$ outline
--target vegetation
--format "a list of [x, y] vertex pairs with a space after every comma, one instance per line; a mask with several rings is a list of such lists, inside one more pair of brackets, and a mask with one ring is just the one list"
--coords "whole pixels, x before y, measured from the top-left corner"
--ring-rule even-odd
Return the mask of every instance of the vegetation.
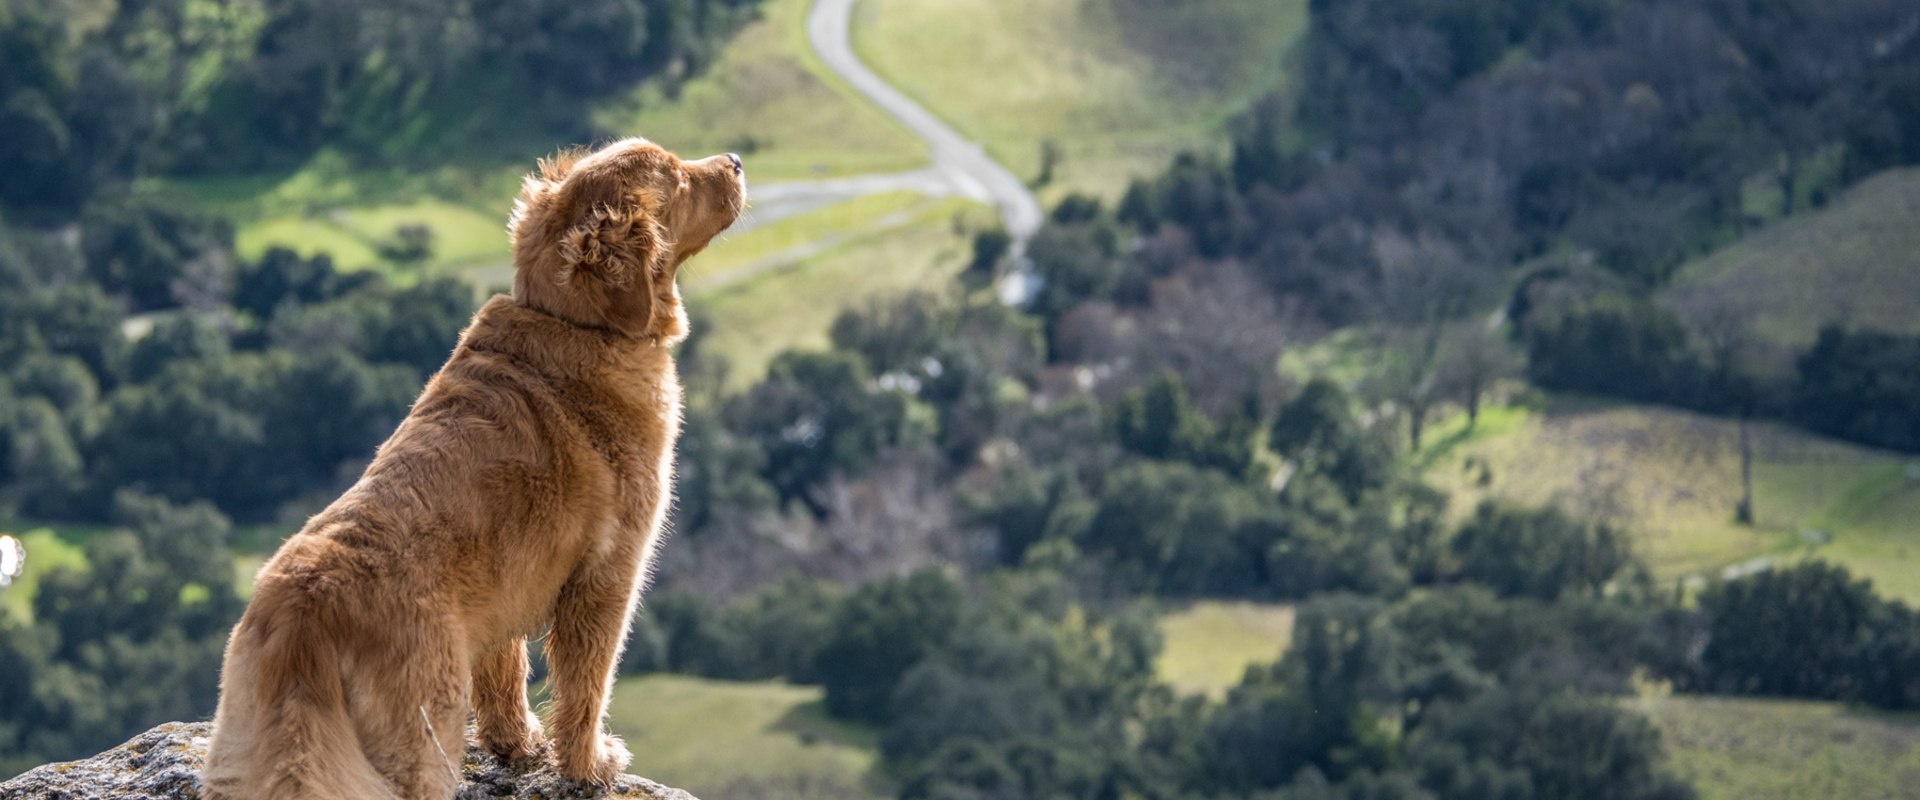
[[[1175, 4], [1128, 0], [1069, 7], [1049, 1], [1032, 9], [1081, 22], [996, 35], [958, 5], [874, 6], [859, 39], [888, 72], [912, 73], [903, 52], [945, 67], [917, 89], [985, 106], [977, 90], [939, 87], [996, 70], [1049, 65], [1007, 102], [964, 112], [1058, 199], [1027, 251], [1042, 288], [1029, 309], [1002, 306], [982, 280], [1011, 247], [960, 204], [876, 197], [819, 210], [845, 237], [801, 243], [789, 224], [749, 232], [690, 285], [696, 308], [737, 322], [703, 325], [678, 355], [688, 394], [673, 542], [624, 655], [620, 720], [690, 781], [722, 793], [790, 796], [1260, 798], [1693, 798], [1633, 695], [1652, 681], [1693, 691], [1841, 700], [1891, 710], [1919, 705], [1920, 616], [1839, 566], [1803, 560], [1806, 549], [1849, 557], [1903, 595], [1914, 481], [1903, 457], [1787, 431], [1791, 423], [1892, 449], [1913, 448], [1914, 334], [1829, 326], [1769, 371], [1748, 354], [1751, 331], [1687, 311], [1666, 292], [1686, 263], [1761, 224], [1790, 224], [1863, 177], [1920, 160], [1920, 21], [1872, 0], [1497, 3]], [[491, 166], [438, 171], [423, 151], [457, 159], [487, 120], [514, 111], [499, 137], [584, 138], [589, 111], [652, 124], [674, 107], [719, 134], [759, 137], [786, 175], [914, 165], [922, 156], [825, 80], [798, 47], [799, 2], [696, 2], [422, 9], [267, 4], [243, 20], [186, 2], [120, 3], [91, 16], [5, 11], [0, 89], [10, 120], [0, 163], [26, 178], [0, 191], [0, 511], [101, 529], [33, 584], [29, 613], [1, 616], [0, 769], [87, 753], [143, 724], [210, 709], [219, 638], [240, 606], [229, 517], [267, 531], [335, 497], [447, 352], [476, 297], [447, 267], [485, 283], [498, 240], [466, 234], [471, 196], [495, 196]], [[668, 736], [723, 728], [786, 776], [738, 783]], [[1240, 652], [1193, 654], [1164, 647], [1222, 611], [1259, 626]], [[1535, 385], [1738, 415], [1740, 421], [1535, 396]], [[1149, 153], [1200, 145], [1123, 191], [1108, 152]], [[267, 247], [257, 232], [279, 225], [340, 256]], [[447, 109], [476, 86], [533, 102]], [[760, 88], [793, 90], [798, 108], [727, 101]], [[272, 177], [218, 176], [209, 155], [226, 152]], [[206, 208], [256, 206], [221, 219], [171, 198], [184, 185]], [[146, 24], [176, 11], [208, 36]], [[1752, 453], [1753, 503], [1743, 503], [1742, 455]], [[182, 48], [133, 48], [133, 29]], [[718, 49], [736, 28], [764, 47]], [[786, 138], [759, 111], [800, 119]], [[1729, 573], [1671, 581], [1762, 554]]]
[[1298, 1], [1220, 0], [1198, 4], [1144, 0], [959, 2], [955, 0], [876, 0], [861, 4], [855, 19], [855, 47], [874, 68], [984, 146], [1018, 175], [1056, 197], [1067, 191], [1089, 191], [1116, 198], [1130, 179], [1159, 170], [1182, 149], [1215, 149], [1219, 130], [1253, 101], [1283, 84], [1288, 53], [1304, 30], [1306, 3]]
[[607, 105], [593, 117], [604, 130], [637, 132], [687, 152], [739, 152], [748, 158], [755, 181], [773, 181], [905, 170], [925, 165], [929, 159], [924, 145], [875, 108], [861, 100], [820, 62], [806, 42], [805, 21], [809, 0], [761, 0], [759, 18], [744, 27], [705, 72], [679, 86], [645, 85]]
[[[763, 375], [767, 364], [783, 350], [817, 348], [827, 345], [832, 322], [842, 313], [903, 293], [946, 284], [958, 275], [965, 261], [964, 240], [952, 231], [953, 221], [979, 217], [977, 206], [958, 200], [913, 202], [900, 195], [878, 195], [732, 237], [706, 257], [717, 261], [695, 265], [686, 283], [711, 335], [703, 340], [709, 351], [728, 362], [726, 387], [741, 390]], [[811, 243], [798, 243], [800, 230], [818, 237]], [[791, 240], [794, 246], [775, 250]]]
[[771, 682], [732, 682], [659, 674], [620, 680], [610, 700], [612, 730], [625, 739], [644, 773], [655, 780], [709, 797], [776, 796], [794, 798], [875, 798], [884, 796], [872, 783], [877, 744], [871, 731], [827, 717], [822, 709], [819, 689]]
[[1920, 203], [1920, 170], [1897, 168], [1872, 175], [1808, 212], [1788, 217], [1683, 265], [1660, 296], [1688, 319], [1708, 320], [1735, 317], [1750, 321], [1754, 352], [1747, 354], [1763, 368], [1785, 369], [1787, 360], [1776, 353], [1800, 351], [1813, 343], [1821, 327], [1843, 319], [1860, 328], [1898, 334], [1920, 334], [1912, 309], [1920, 305], [1911, 276], [1916, 269], [1913, 216]]
[[1220, 697], [1241, 679], [1248, 668], [1271, 662], [1286, 650], [1292, 632], [1294, 609], [1289, 605], [1210, 601], [1195, 603], [1183, 609], [1166, 613], [1159, 622], [1159, 631], [1165, 643], [1155, 667], [1157, 677], [1176, 692]]
[[1428, 448], [1420, 454], [1426, 480], [1455, 497], [1454, 514], [1466, 514], [1479, 499], [1494, 499], [1523, 506], [1557, 504], [1582, 514], [1613, 520], [1633, 533], [1636, 548], [1658, 578], [1711, 573], [1759, 558], [1787, 560], [1810, 556], [1841, 562], [1858, 575], [1871, 576], [1884, 591], [1913, 600], [1918, 596], [1905, 513], [1920, 499], [1920, 483], [1908, 476], [1911, 458], [1834, 441], [1773, 423], [1751, 423], [1754, 521], [1746, 526], [1733, 516], [1742, 496], [1739, 422], [1657, 407], [1557, 397], [1533, 407], [1504, 405], [1483, 414], [1479, 426], [1469, 430], [1464, 413], [1456, 411], [1436, 422]]
[[1808, 797], [1897, 797], [1909, 790], [1920, 771], [1920, 745], [1916, 745], [1916, 726], [1910, 718], [1853, 709], [1834, 703], [1672, 695], [1658, 695], [1631, 700], [1631, 707], [1647, 716], [1660, 731], [1673, 770], [1696, 785], [1702, 800], [1789, 800]]

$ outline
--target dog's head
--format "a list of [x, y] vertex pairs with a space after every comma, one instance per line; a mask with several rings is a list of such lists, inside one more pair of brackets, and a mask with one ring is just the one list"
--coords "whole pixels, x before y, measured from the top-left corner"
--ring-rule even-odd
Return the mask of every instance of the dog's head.
[[644, 139], [628, 138], [591, 152], [569, 151], [540, 161], [536, 172], [526, 177], [509, 225], [515, 267], [514, 298], [522, 304], [583, 325], [608, 329], [636, 338], [651, 338], [671, 345], [688, 335], [676, 279], [678, 267], [734, 222], [745, 203], [744, 169], [737, 155], [725, 154], [689, 162]]

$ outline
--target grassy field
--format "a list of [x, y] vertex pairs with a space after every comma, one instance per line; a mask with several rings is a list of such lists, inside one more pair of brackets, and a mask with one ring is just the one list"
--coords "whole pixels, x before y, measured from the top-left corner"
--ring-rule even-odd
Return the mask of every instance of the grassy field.
[[798, 793], [762, 788], [810, 785], [840, 787], [832, 796], [854, 798], [882, 796], [869, 775], [877, 758], [877, 737], [869, 730], [827, 718], [818, 687], [796, 687], [774, 682], [750, 683], [716, 681], [673, 675], [659, 675], [619, 680], [611, 701], [610, 726], [623, 737], [634, 756], [632, 771], [703, 797], [718, 798], [757, 796], [746, 787], [761, 788], [762, 796], [792, 796]]
[[[420, 274], [469, 269], [507, 260], [505, 223], [519, 179], [540, 153], [515, 151], [451, 168], [372, 170], [354, 167], [335, 154], [323, 152], [299, 169], [290, 172], [150, 183], [142, 189], [174, 193], [235, 223], [238, 255], [251, 260], [275, 245], [309, 254], [327, 252], [345, 269], [379, 269], [404, 282]], [[670, 96], [657, 86], [645, 85], [591, 113], [596, 127], [613, 135], [643, 135], [691, 157], [730, 150], [745, 153], [755, 180], [770, 181], [915, 168], [928, 162], [924, 145], [844, 87], [814, 58], [805, 41], [803, 23], [808, 0], [766, 0], [760, 18], [742, 30], [712, 67]], [[379, 243], [392, 239], [399, 225], [424, 225], [433, 232], [433, 255], [422, 264], [397, 264], [379, 255]]]
[[1226, 120], [1283, 83], [1288, 53], [1305, 28], [1305, 0], [1209, 0], [1177, 3], [1152, 0], [865, 0], [855, 10], [854, 44], [862, 57], [878, 72], [984, 146], [1024, 180], [1039, 176], [1043, 142], [1056, 142], [1061, 158], [1049, 196], [1071, 189], [1117, 196], [1131, 177], [1158, 171], [1180, 149], [1219, 150]]
[[[680, 277], [683, 289], [689, 292], [702, 292], [742, 282], [769, 263], [792, 259], [792, 255], [834, 239], [880, 228], [897, 226], [901, 219], [914, 219], [933, 209], [939, 202], [914, 193], [897, 192], [871, 195], [833, 204], [820, 209], [765, 225], [753, 226], [741, 233], [725, 233], [697, 258], [689, 262]], [[751, 223], [754, 212], [750, 207], [741, 223]]]
[[[739, 388], [760, 377], [775, 354], [788, 349], [825, 348], [830, 324], [843, 311], [882, 298], [913, 290], [946, 291], [970, 257], [970, 242], [954, 231], [954, 218], [972, 219], [987, 212], [962, 200], [912, 201], [905, 209], [890, 211], [884, 198], [853, 201], [874, 216], [875, 227], [848, 229], [826, 247], [789, 260], [778, 255], [750, 263], [724, 255], [719, 245], [713, 250], [720, 263], [699, 266], [688, 279], [689, 302], [702, 306], [714, 327], [708, 343], [731, 361], [730, 388]], [[739, 241], [745, 250], [759, 250], [759, 246]], [[742, 270], [752, 270], [750, 279], [740, 279]]]
[[[199, 179], [182, 182], [149, 182], [138, 188], [169, 199], [178, 198], [233, 222], [237, 256], [255, 260], [270, 247], [286, 247], [307, 256], [327, 252], [339, 267], [352, 270], [377, 269], [405, 282], [425, 273], [448, 271], [491, 260], [505, 260], [507, 252], [505, 225], [520, 175], [532, 168], [534, 153], [528, 153], [523, 162], [411, 170], [371, 170], [355, 168], [334, 153], [322, 152], [301, 168], [290, 172]], [[431, 255], [421, 263], [400, 264], [381, 257], [379, 244], [395, 239], [397, 227], [417, 224], [431, 231]]]
[[740, 152], [745, 156], [752, 176], [758, 180], [781, 180], [912, 169], [930, 161], [925, 145], [846, 87], [815, 57], [805, 38], [804, 19], [811, 0], [764, 0], [760, 19], [743, 28], [712, 67], [670, 98], [654, 87], [644, 87], [595, 115], [596, 127], [646, 136], [683, 153]]
[[[310, 214], [288, 214], [249, 220], [236, 229], [236, 250], [242, 259], [255, 260], [270, 247], [287, 247], [308, 256], [323, 252], [330, 254], [338, 267], [350, 270], [378, 269], [397, 279], [408, 280], [424, 272], [453, 270], [475, 263], [501, 261], [508, 257], [505, 211], [493, 216], [474, 208], [441, 199], [423, 199], [408, 202], [332, 209]], [[397, 228], [408, 225], [424, 226], [432, 232], [431, 256], [417, 264], [400, 264], [381, 257], [379, 245], [395, 238]]]
[[1454, 512], [1465, 516], [1482, 497], [1528, 504], [1559, 503], [1620, 519], [1636, 531], [1639, 549], [1658, 575], [1666, 577], [1709, 571], [1764, 555], [1782, 561], [1812, 556], [1840, 561], [1890, 595], [1920, 600], [1920, 460], [1846, 444], [1765, 422], [1752, 425], [1756, 524], [1751, 529], [1735, 524], [1732, 514], [1740, 494], [1737, 425], [1733, 421], [1666, 409], [1555, 398], [1544, 409], [1498, 408], [1485, 412], [1478, 430], [1467, 434], [1461, 414], [1435, 425], [1420, 459], [1429, 481], [1454, 495]]
[[1920, 168], [1886, 171], [1848, 190], [1822, 209], [1787, 218], [1683, 267], [1664, 296], [1691, 319], [1719, 313], [1753, 321], [1759, 338], [1778, 347], [1800, 349], [1812, 341], [1822, 323], [1834, 322], [1906, 333], [1920, 333], [1920, 279], [1920, 225]]
[[1675, 696], [1659, 696], [1629, 701], [1659, 727], [1671, 768], [1694, 785], [1702, 800], [1801, 800], [1807, 797], [1839, 800], [1895, 800], [1920, 796], [1920, 719], [1850, 710], [1837, 704], [1805, 701]]
[[1200, 602], [1163, 616], [1159, 626], [1165, 643], [1155, 668], [1159, 677], [1179, 692], [1219, 697], [1240, 681], [1247, 667], [1272, 662], [1282, 654], [1290, 642], [1294, 613], [1292, 606], [1243, 602]]

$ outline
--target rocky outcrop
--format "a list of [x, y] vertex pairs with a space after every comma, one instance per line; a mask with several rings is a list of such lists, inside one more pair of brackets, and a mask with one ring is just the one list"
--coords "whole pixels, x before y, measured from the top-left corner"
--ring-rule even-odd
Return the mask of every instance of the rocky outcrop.
[[[118, 747], [88, 759], [41, 766], [0, 785], [0, 800], [196, 800], [202, 797], [200, 773], [211, 731], [211, 723], [165, 723]], [[628, 798], [632, 800], [697, 800], [688, 793], [633, 776], [623, 776], [611, 787], [595, 790], [559, 776], [546, 759], [528, 759], [510, 764], [470, 746], [463, 761], [462, 782], [455, 800], [492, 800], [496, 798]]]

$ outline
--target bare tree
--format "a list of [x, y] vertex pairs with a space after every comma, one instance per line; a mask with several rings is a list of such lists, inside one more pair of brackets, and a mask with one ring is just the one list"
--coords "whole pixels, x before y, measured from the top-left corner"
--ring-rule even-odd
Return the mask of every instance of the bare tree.
[[1278, 302], [1250, 278], [1239, 265], [1228, 262], [1188, 270], [1153, 285], [1151, 310], [1142, 316], [1131, 350], [1143, 378], [1170, 368], [1182, 378], [1197, 408], [1212, 417], [1243, 412], [1252, 403], [1262, 415], [1276, 403], [1279, 393], [1277, 361], [1286, 344], [1307, 338], [1306, 315], [1293, 302]]
[[1394, 230], [1377, 231], [1373, 239], [1374, 256], [1382, 272], [1384, 335], [1377, 391], [1406, 414], [1410, 446], [1416, 450], [1420, 448], [1426, 421], [1433, 407], [1448, 393], [1441, 367], [1441, 347], [1450, 324], [1471, 307], [1482, 281], [1453, 245], [1436, 237], [1409, 238]]
[[1502, 315], [1496, 314], [1481, 322], [1470, 322], [1449, 334], [1438, 370], [1442, 377], [1438, 382], [1456, 396], [1466, 410], [1469, 431], [1476, 427], [1483, 399], [1495, 383], [1517, 373], [1520, 368], [1520, 355], [1501, 330]]

